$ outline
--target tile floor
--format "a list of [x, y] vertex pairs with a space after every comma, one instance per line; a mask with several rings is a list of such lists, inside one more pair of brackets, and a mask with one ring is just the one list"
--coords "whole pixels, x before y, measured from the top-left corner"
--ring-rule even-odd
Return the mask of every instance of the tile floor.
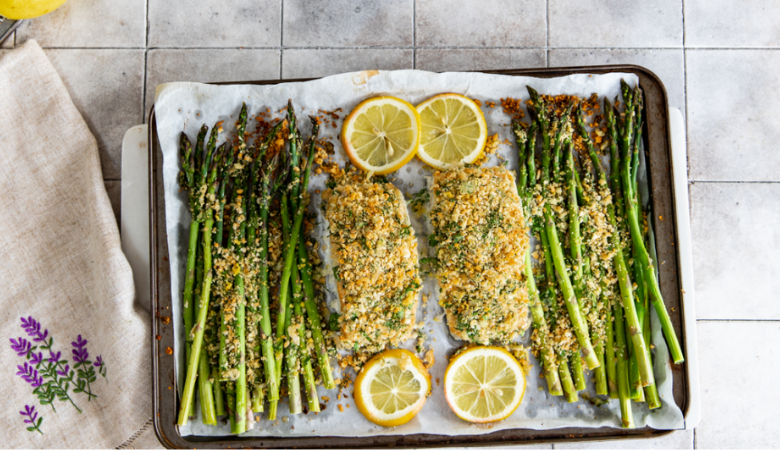
[[780, 369], [777, 352], [780, 341], [780, 265], [773, 262], [780, 247], [780, 157], [780, 129], [774, 107], [780, 99], [780, 27], [780, 4], [767, 0], [659, 0], [623, 3], [613, 0], [487, 0], [463, 3], [453, 0], [316, 1], [294, 0], [229, 0], [193, 3], [185, 0], [69, 0], [60, 10], [25, 24], [11, 40], [0, 46], [0, 57], [9, 48], [34, 38], [44, 47], [98, 140], [106, 185], [115, 209], [119, 209], [121, 140], [126, 129], [145, 120], [157, 83], [182, 80], [213, 81], [314, 77], [351, 70], [416, 68], [439, 71], [626, 63], [644, 65], [661, 77], [668, 91], [671, 105], [684, 111], [688, 129], [689, 171], [704, 418], [695, 432], [679, 432], [655, 441], [590, 444], [586, 447], [686, 448], [779, 446], [772, 432], [780, 391], [771, 387]]

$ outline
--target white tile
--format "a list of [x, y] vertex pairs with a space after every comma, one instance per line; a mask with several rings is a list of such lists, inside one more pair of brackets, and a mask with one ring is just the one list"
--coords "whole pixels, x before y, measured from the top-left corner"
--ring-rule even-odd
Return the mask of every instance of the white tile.
[[539, 1], [495, 0], [468, 1], [448, 0], [426, 0], [416, 2], [416, 45], [421, 46], [440, 46], [451, 47], [455, 46], [476, 47], [542, 47], [546, 45], [546, 11], [545, 2]]
[[147, 76], [145, 100], [145, 108], [147, 114], [153, 103], [155, 88], [158, 84], [177, 81], [211, 82], [226, 81], [248, 81], [268, 79], [278, 79], [280, 71], [280, 50], [238, 50], [232, 49], [182, 50], [149, 50], [147, 60]]
[[702, 399], [702, 420], [696, 431], [696, 448], [772, 448], [778, 446], [777, 433], [777, 406], [780, 402], [780, 391], [776, 385], [780, 367], [780, 322], [713, 322], [699, 321], [697, 325], [700, 360], [700, 375]]
[[780, 20], [780, 3], [772, 1], [758, 0], [742, 0], [738, 1], [724, 0], [685, 0], [684, 4], [685, 10], [685, 32], [686, 46], [739, 47], [780, 46], [780, 29], [777, 25]]
[[515, 69], [546, 67], [546, 53], [544, 49], [498, 49], [491, 48], [487, 49], [417, 49], [416, 69], [435, 71], [457, 71], [480, 70]]
[[348, 0], [337, 0], [328, 2], [300, 0], [284, 0], [284, 30], [283, 43], [285, 47], [298, 47], [391, 46], [411, 46], [413, 42], [413, 0], [394, 0], [359, 2]]
[[43, 47], [77, 47], [81, 48], [114, 47], [144, 47], [146, 27], [146, 0], [69, 0], [58, 9], [51, 13], [28, 21], [17, 30], [17, 43], [22, 43], [29, 39], [35, 39]]
[[780, 265], [777, 261], [777, 253], [780, 245], [780, 184], [750, 183], [695, 183], [690, 186], [691, 220], [697, 317], [701, 319], [717, 319], [780, 320]]
[[693, 431], [674, 431], [667, 435], [655, 438], [643, 439], [617, 439], [604, 441], [571, 443], [558, 443], [554, 444], [554, 449], [690, 449], [694, 448], [694, 436]]
[[690, 170], [689, 178], [693, 180], [732, 181], [780, 181], [780, 153], [777, 149], [777, 144], [780, 140], [780, 123], [775, 112], [780, 101], [780, 79], [776, 76], [780, 68], [780, 52], [773, 50], [686, 50], [688, 126], [688, 154]]
[[685, 90], [684, 53], [682, 49], [585, 49], [553, 49], [549, 51], [549, 67], [558, 67], [592, 65], [621, 64], [633, 64], [643, 66], [658, 75], [666, 88], [669, 99], [670, 106], [678, 108], [685, 114]]
[[44, 51], [62, 79], [75, 105], [79, 110], [97, 141], [100, 154], [103, 178], [116, 180], [121, 178], [121, 145], [125, 133], [130, 127], [142, 123], [143, 64], [144, 60], [143, 50], [73, 49], [50, 49]]
[[194, 2], [186, 0], [151, 0], [149, 4], [149, 47], [278, 47], [281, 43], [281, 0], [223, 0], [216, 2]]
[[293, 78], [305, 78], [320, 77], [339, 73], [364, 70], [386, 70], [409, 69], [413, 68], [413, 49], [285, 49], [282, 57], [283, 65], [283, 77], [288, 79]]
[[569, 0], [549, 0], [549, 45], [553, 47], [681, 47], [683, 43], [683, 23], [682, 6], [680, 0], [667, 0], [624, 2], [612, 0], [581, 0], [574, 3]]

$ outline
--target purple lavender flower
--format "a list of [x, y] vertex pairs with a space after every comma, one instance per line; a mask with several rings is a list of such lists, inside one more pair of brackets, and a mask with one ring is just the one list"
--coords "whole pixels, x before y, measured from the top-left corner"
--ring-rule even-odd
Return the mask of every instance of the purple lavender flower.
[[54, 352], [50, 350], [50, 356], [48, 360], [50, 362], [54, 364], [56, 364], [60, 361], [61, 353], [62, 352], [58, 352], [54, 353]]
[[43, 434], [40, 428], [43, 418], [38, 419], [38, 414], [35, 410], [35, 407], [30, 405], [25, 405], [25, 410], [18, 413], [24, 417], [28, 417], [23, 422], [32, 425], [26, 429], [29, 431], [37, 431], [42, 434]]
[[75, 362], [80, 364], [86, 362], [89, 357], [89, 354], [86, 346], [88, 342], [86, 339], [82, 339], [81, 335], [78, 334], [77, 341], [71, 343], [74, 348], [72, 351], [73, 357]]
[[102, 359], [102, 355], [98, 355], [96, 358], [96, 361], [92, 364], [96, 367], [98, 367], [98, 370], [101, 376], [103, 376], [107, 383], [107, 369], [106, 365], [103, 361]]
[[68, 364], [66, 364], [62, 370], [57, 370], [56, 373], [61, 376], [63, 377], [67, 377], [70, 369]]
[[35, 407], [31, 405], [25, 405], [25, 411], [20, 411], [20, 415], [29, 417], [29, 420], [26, 419], [24, 422], [27, 423], [32, 423], [32, 421], [36, 420], [38, 416], [38, 412], [35, 412]]
[[30, 357], [30, 361], [37, 366], [38, 366], [42, 363], [44, 359], [43, 354], [42, 352], [38, 352], [37, 355], [35, 352], [31, 352]]
[[38, 370], [35, 369], [35, 367], [25, 362], [23, 366], [21, 365], [16, 367], [20, 370], [15, 374], [18, 375], [33, 387], [36, 388], [43, 384], [43, 378], [39, 374]]
[[18, 337], [18, 341], [12, 338], [10, 340], [11, 344], [11, 348], [16, 352], [18, 356], [26, 356], [31, 350], [31, 343], [22, 337]]
[[33, 337], [34, 342], [44, 342], [48, 336], [48, 330], [46, 329], [41, 333], [41, 324], [35, 320], [32, 316], [28, 316], [28, 318], [26, 319], [22, 317], [21, 320], [22, 324], [21, 326], [30, 337]]

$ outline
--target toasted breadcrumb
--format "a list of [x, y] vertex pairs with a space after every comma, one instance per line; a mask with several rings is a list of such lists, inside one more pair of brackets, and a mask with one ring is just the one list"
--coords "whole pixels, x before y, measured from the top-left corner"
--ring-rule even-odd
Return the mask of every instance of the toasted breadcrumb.
[[390, 345], [397, 346], [412, 336], [415, 328], [415, 317], [422, 281], [419, 276], [417, 242], [401, 192], [390, 183], [362, 179], [360, 174], [352, 172], [345, 175], [338, 184], [330, 188], [323, 194], [330, 233], [333, 272], [337, 282], [342, 309], [339, 319], [341, 347], [360, 352], [378, 352]]
[[437, 268], [436, 274], [440, 287], [440, 303], [445, 309], [451, 333], [457, 338], [479, 344], [506, 343], [523, 333], [529, 327], [527, 294], [522, 283], [522, 273], [525, 249], [529, 244], [522, 208], [517, 192], [513, 174], [503, 167], [483, 168], [467, 167], [459, 170], [434, 173], [434, 206], [431, 212], [431, 222], [435, 231], [429, 238], [429, 244], [436, 246]]

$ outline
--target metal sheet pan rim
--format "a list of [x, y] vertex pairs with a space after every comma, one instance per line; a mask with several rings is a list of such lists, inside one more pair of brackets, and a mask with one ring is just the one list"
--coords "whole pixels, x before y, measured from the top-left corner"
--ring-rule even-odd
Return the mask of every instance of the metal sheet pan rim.
[[[151, 304], [154, 312], [151, 335], [152, 355], [153, 414], [155, 431], [161, 443], [169, 448], [182, 448], [207, 445], [216, 448], [255, 447], [350, 448], [374, 448], [390, 446], [404, 448], [460, 446], [490, 446], [497, 445], [607, 440], [611, 439], [660, 437], [673, 431], [648, 428], [625, 430], [613, 428], [584, 429], [580, 428], [563, 428], [547, 430], [510, 429], [484, 435], [449, 436], [430, 434], [420, 434], [401, 436], [352, 437], [246, 437], [220, 438], [188, 436], [183, 438], [175, 425], [176, 399], [173, 379], [167, 384], [160, 365], [166, 368], [169, 375], [173, 375], [173, 362], [159, 359], [166, 353], [162, 349], [173, 344], [171, 332], [165, 333], [165, 325], [161, 323], [159, 275], [163, 269], [167, 269], [167, 245], [157, 232], [158, 194], [156, 175], [158, 158], [154, 106], [149, 111], [149, 172]], [[678, 239], [677, 234], [674, 189], [672, 182], [672, 161], [668, 119], [668, 97], [664, 85], [655, 74], [643, 67], [635, 65], [605, 65], [599, 66], [472, 71], [508, 75], [521, 75], [545, 78], [581, 73], [629, 72], [640, 75], [640, 84], [649, 96], [647, 100], [653, 99], [656, 105], [653, 120], [648, 106], [646, 128], [655, 130], [656, 138], [664, 145], [648, 146], [648, 153], [662, 147], [657, 156], [666, 162], [669, 170], [659, 172], [666, 183], [663, 201], [670, 201], [672, 222], [672, 247]], [[689, 385], [687, 378], [687, 364], [683, 364], [675, 374], [675, 400], [687, 416]], [[210, 83], [219, 85], [234, 84], [275, 84], [311, 80], [316, 78]], [[686, 343], [684, 326], [682, 297], [677, 295], [680, 312], [676, 315], [681, 340]], [[162, 385], [169, 384], [166, 401], [162, 397]], [[674, 253], [674, 267], [679, 267], [679, 254]], [[674, 284], [680, 285], [680, 277], [675, 275]], [[651, 161], [651, 178], [655, 177], [657, 170], [653, 170]], [[162, 408], [161, 403], [171, 403], [170, 408]], [[657, 193], [652, 200], [655, 206]], [[654, 226], [659, 219], [654, 216]], [[678, 386], [681, 394], [678, 400]]]

